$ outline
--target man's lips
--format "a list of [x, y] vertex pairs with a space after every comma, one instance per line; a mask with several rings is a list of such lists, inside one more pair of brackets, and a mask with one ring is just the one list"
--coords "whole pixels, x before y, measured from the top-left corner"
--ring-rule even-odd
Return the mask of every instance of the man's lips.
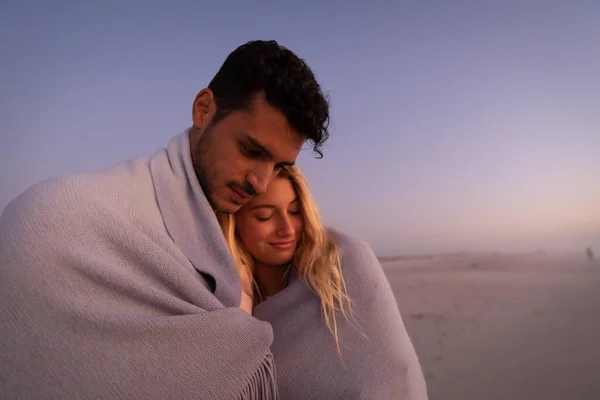
[[235, 194], [242, 200], [248, 200], [252, 198], [252, 196], [251, 196], [245, 192], [234, 187], [235, 186], [230, 185], [230, 187]]

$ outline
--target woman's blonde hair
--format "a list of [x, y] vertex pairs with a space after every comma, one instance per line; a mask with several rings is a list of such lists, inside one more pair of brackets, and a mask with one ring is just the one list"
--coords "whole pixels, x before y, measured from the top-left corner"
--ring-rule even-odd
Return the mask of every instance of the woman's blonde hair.
[[[348, 296], [345, 283], [341, 269], [340, 256], [336, 245], [324, 228], [321, 222], [316, 205], [311, 196], [305, 179], [297, 166], [283, 167], [278, 177], [289, 179], [299, 200], [304, 224], [303, 231], [295, 254], [289, 268], [296, 268], [298, 275], [306, 281], [309, 287], [320, 299], [322, 311], [326, 326], [334, 337], [339, 352], [339, 345], [336, 312], [340, 312], [348, 321], [348, 315], [352, 313], [351, 302]], [[241, 275], [246, 274], [252, 278], [251, 286], [243, 289], [249, 293], [254, 292], [255, 296], [262, 300], [261, 285], [253, 274], [254, 268], [254, 260], [246, 250], [237, 235], [235, 228], [235, 214], [218, 214], [219, 221], [228, 245]]]

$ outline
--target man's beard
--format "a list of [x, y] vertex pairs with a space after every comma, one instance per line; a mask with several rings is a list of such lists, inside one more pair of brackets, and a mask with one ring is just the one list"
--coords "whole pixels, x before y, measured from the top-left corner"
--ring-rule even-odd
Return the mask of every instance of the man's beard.
[[207, 199], [213, 208], [216, 209], [216, 206], [214, 196], [216, 188], [216, 175], [215, 171], [211, 170], [211, 165], [214, 165], [213, 160], [213, 155], [210, 150], [211, 149], [212, 133], [213, 133], [212, 124], [209, 124], [202, 132], [198, 132], [199, 137], [196, 146], [195, 151], [192, 155], [193, 164], [196, 175], [200, 185]]
[[[215, 162], [219, 157], [214, 153], [213, 146], [214, 135], [213, 124], [211, 123], [199, 133], [195, 127], [196, 132], [194, 132], [198, 137], [196, 144], [194, 153], [192, 155], [192, 161], [197, 178], [204, 193], [212, 208], [216, 211], [227, 213], [235, 213], [236, 210], [226, 209], [220, 209], [217, 203], [217, 190], [219, 187], [218, 172], [215, 168]], [[247, 180], [242, 182], [231, 181], [223, 183], [223, 187], [228, 186], [235, 187], [235, 189], [246, 194], [251, 197], [258, 195], [255, 189]], [[224, 176], [228, 175], [225, 172]]]

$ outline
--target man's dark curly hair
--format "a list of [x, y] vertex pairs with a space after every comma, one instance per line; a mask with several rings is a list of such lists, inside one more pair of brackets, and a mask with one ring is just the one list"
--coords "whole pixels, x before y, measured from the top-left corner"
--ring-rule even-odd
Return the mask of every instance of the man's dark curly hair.
[[328, 127], [329, 123], [329, 104], [308, 65], [291, 51], [274, 41], [250, 41], [234, 50], [228, 57], [208, 86], [215, 96], [217, 109], [213, 122], [217, 122], [233, 110], [247, 109], [254, 95], [264, 91], [268, 103], [282, 112], [292, 127], [312, 143], [314, 152], [322, 158], [321, 146], [329, 137]]

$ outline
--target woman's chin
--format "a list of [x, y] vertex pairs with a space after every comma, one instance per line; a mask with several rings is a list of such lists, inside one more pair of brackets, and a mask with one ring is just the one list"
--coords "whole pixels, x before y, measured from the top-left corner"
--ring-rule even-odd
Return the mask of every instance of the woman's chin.
[[266, 265], [273, 268], [281, 268], [285, 267], [292, 261], [293, 257], [280, 257], [276, 258], [272, 258], [268, 260], [264, 260], [267, 261], [262, 263]]

